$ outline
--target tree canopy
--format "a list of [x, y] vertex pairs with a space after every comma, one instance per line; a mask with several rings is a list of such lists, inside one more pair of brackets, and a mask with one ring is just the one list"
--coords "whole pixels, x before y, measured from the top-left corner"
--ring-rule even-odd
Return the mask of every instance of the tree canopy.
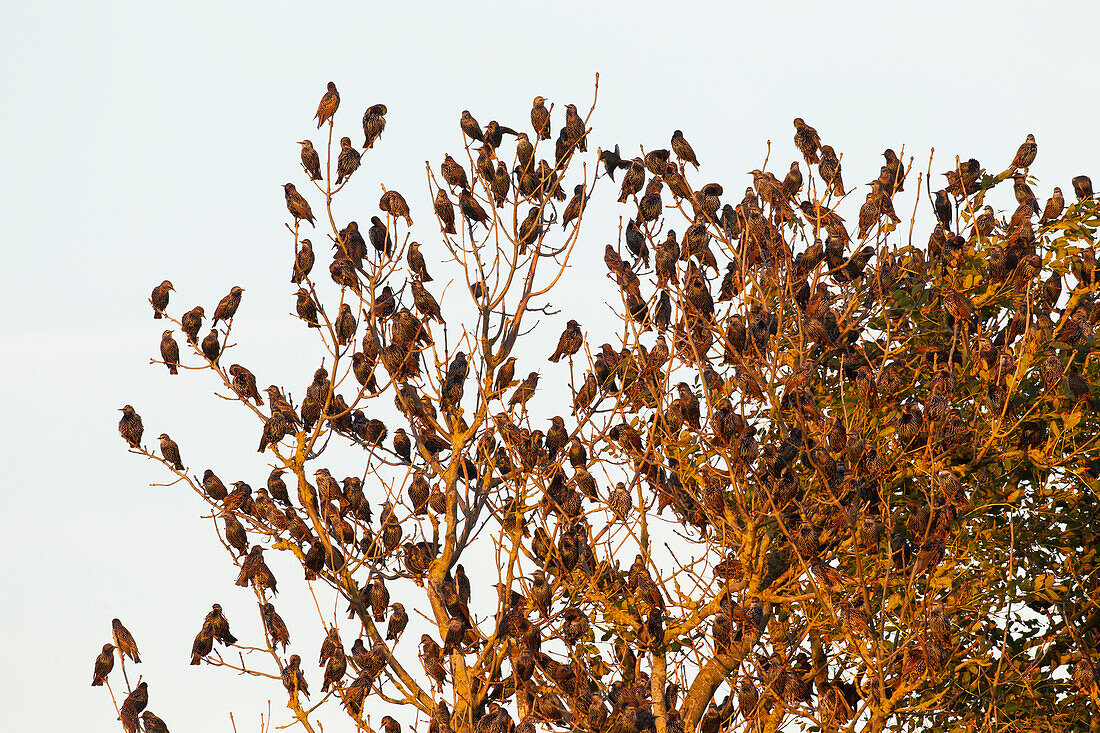
[[[802, 118], [794, 120], [793, 162], [754, 170], [745, 191], [704, 178], [707, 161], [677, 129], [666, 147], [625, 154], [590, 125], [597, 104], [557, 106], [541, 97], [506, 124], [460, 115], [461, 153], [427, 165], [423, 196], [387, 189], [358, 222], [336, 220], [332, 205], [385, 138], [387, 107], [374, 103], [362, 116], [363, 144], [331, 81], [314, 117], [328, 142], [301, 141], [302, 174], [286, 185], [286, 247], [295, 314], [285, 326], [314, 333], [318, 366], [311, 380], [233, 361], [233, 321], [252, 317], [237, 286], [211, 311], [182, 308], [168, 279], [152, 292], [153, 318], [164, 321], [157, 370], [211, 381], [215, 393], [254, 415], [255, 435], [224, 437], [270, 460], [270, 476], [228, 481], [234, 468], [208, 469], [158, 425], [159, 443], [144, 443], [140, 407], [125, 406], [119, 430], [133, 452], [158, 461], [198, 498], [244, 587], [254, 593], [261, 635], [237, 641], [219, 604], [199, 623], [190, 661], [271, 678], [273, 693], [303, 729], [502, 733], [565, 730], [600, 733], [826, 730], [1087, 730], [1096, 728], [1098, 478], [1095, 324], [1100, 322], [1094, 252], [1100, 207], [1084, 175], [1040, 206], [1028, 171], [1038, 152], [1033, 136], [991, 166], [960, 157], [936, 169], [888, 148], [880, 171], [843, 171], [843, 155]], [[607, 296], [619, 317], [614, 332], [592, 333], [566, 304], [556, 349], [542, 350], [551, 293], [563, 303], [576, 253], [606, 242]], [[147, 709], [148, 689], [128, 681], [119, 716], [126, 731], [165, 729]], [[278, 612], [283, 597], [312, 595], [320, 624], [289, 629]], [[593, 198], [621, 212], [618, 231], [590, 231], [584, 213]], [[118, 620], [113, 640], [96, 661], [95, 679], [108, 681], [129, 634]], [[294, 558], [305, 580], [273, 573], [271, 555]], [[990, 203], [1010, 186], [1017, 208], [1000, 212]], [[895, 196], [916, 191], [912, 212], [894, 210]], [[535, 392], [552, 394], [554, 409], [535, 411]]]

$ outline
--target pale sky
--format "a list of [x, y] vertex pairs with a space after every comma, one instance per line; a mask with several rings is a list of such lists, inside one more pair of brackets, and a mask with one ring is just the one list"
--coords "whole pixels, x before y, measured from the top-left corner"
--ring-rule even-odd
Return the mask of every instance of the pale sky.
[[[417, 219], [431, 221], [423, 164], [461, 150], [460, 112], [526, 129], [532, 96], [541, 94], [556, 104], [554, 131], [566, 102], [589, 108], [595, 72], [600, 74], [599, 103], [591, 121], [593, 146], [666, 147], [673, 129], [682, 128], [703, 163], [696, 180], [719, 180], [729, 194], [743, 190], [772, 140], [772, 170], [784, 171], [794, 157], [792, 118], [802, 116], [844, 156], [845, 182], [855, 187], [876, 177], [884, 147], [904, 148], [922, 172], [935, 145], [934, 189], [957, 154], [1001, 171], [1029, 132], [1039, 140], [1035, 190], [1041, 201], [1080, 172], [1100, 183], [1100, 149], [1095, 132], [1100, 97], [1095, 52], [1100, 16], [1096, 3], [1067, 3], [1048, 9], [1034, 3], [848, 3], [842, 11], [822, 3], [697, 3], [435, 4], [143, 3], [7, 3], [1, 33], [5, 160], [0, 205], [5, 234], [0, 274], [8, 304], [0, 318], [6, 357], [0, 363], [4, 430], [1, 529], [10, 551], [0, 570], [0, 623], [6, 648], [0, 670], [7, 730], [120, 731], [105, 691], [89, 687], [94, 659], [118, 615], [138, 638], [154, 711], [174, 730], [230, 730], [228, 712], [248, 731], [265, 707], [264, 685], [223, 670], [189, 667], [190, 643], [212, 601], [221, 602], [237, 636], [259, 633], [251, 595], [231, 585], [235, 572], [215, 543], [198, 499], [178, 488], [149, 487], [167, 474], [126, 451], [116, 429], [121, 404], [132, 403], [144, 417], [149, 444], [163, 430], [175, 437], [193, 474], [211, 465], [226, 483], [239, 478], [260, 487], [268, 470], [255, 452], [256, 426], [212, 396], [206, 374], [171, 379], [148, 359], [156, 354], [162, 322], [152, 322], [147, 295], [165, 277], [177, 285], [171, 307], [177, 314], [201, 302], [209, 313], [234, 283], [247, 288], [235, 329], [241, 345], [234, 360], [251, 366], [262, 383], [288, 384], [299, 395], [316, 365], [282, 336], [293, 307], [283, 182], [303, 182], [295, 140], [320, 136], [310, 121], [326, 82], [335, 80], [343, 96], [336, 131], [360, 140], [362, 110], [379, 101], [389, 106], [386, 131], [343, 196], [344, 217], [365, 221], [376, 210], [380, 181], [405, 193]], [[555, 339], [566, 317], [578, 316], [597, 344], [606, 339], [602, 249], [617, 236], [613, 192], [602, 180], [577, 262], [552, 304], [568, 309], [546, 326], [544, 341]], [[289, 601], [300, 572], [284, 564], [287, 589], [276, 602], [289, 624], [314, 612]], [[431, 270], [441, 248], [427, 225], [418, 231]], [[320, 637], [301, 641], [306, 661], [317, 653]], [[897, 210], [906, 220], [913, 203], [909, 190]]]

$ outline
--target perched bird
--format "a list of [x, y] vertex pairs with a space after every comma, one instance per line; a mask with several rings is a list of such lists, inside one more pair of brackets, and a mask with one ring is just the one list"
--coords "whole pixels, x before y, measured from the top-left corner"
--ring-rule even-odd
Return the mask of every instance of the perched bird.
[[587, 141], [584, 120], [579, 116], [576, 106], [569, 103], [566, 107], [565, 129], [567, 137], [571, 145], [577, 145], [582, 152], [587, 151]]
[[363, 146], [364, 150], [370, 149], [377, 140], [379, 139], [385, 128], [386, 123], [385, 116], [388, 112], [386, 105], [381, 103], [370, 106], [366, 109], [362, 121], [365, 139]]
[[340, 185], [349, 179], [352, 174], [357, 170], [361, 162], [361, 154], [353, 147], [351, 139], [345, 136], [340, 139], [341, 152], [338, 157], [336, 185]]
[[424, 257], [420, 251], [418, 242], [414, 241], [410, 243], [407, 255], [407, 262], [410, 270], [420, 282], [425, 283], [432, 281], [432, 277], [428, 274]]
[[440, 323], [445, 323], [442, 317], [440, 307], [432, 294], [422, 285], [420, 281], [415, 279], [410, 282], [415, 307], [427, 319], [436, 321]]
[[348, 303], [342, 303], [337, 318], [333, 324], [338, 346], [342, 346], [346, 345], [354, 340], [356, 328], [356, 320]]
[[201, 305], [196, 307], [181, 316], [181, 329], [186, 335], [190, 344], [196, 344], [198, 339], [198, 331], [200, 330], [205, 313]]
[[796, 131], [794, 138], [795, 145], [803, 155], [808, 165], [811, 164], [819, 163], [818, 150], [820, 146], [820, 138], [816, 130], [808, 125], [801, 117], [794, 119], [793, 123]]
[[1072, 183], [1076, 197], [1079, 202], [1092, 197], [1093, 195], [1093, 189], [1090, 177], [1086, 175], [1080, 175], [1072, 178]]
[[583, 344], [583, 337], [580, 325], [577, 321], [571, 319], [567, 322], [567, 326], [561, 335], [555, 351], [548, 359], [553, 362], [558, 362], [562, 356], [566, 356], [570, 357], [577, 353]]
[[530, 116], [531, 123], [538, 140], [550, 139], [551, 135], [550, 130], [550, 113], [545, 104], [545, 98], [541, 96], [536, 96], [533, 101]]
[[101, 652], [96, 659], [91, 686], [102, 686], [106, 680], [114, 665], [114, 655], [115, 645], [108, 643], [103, 646]]
[[568, 224], [578, 218], [583, 212], [586, 203], [585, 188], [583, 185], [577, 185], [574, 189], [574, 195], [567, 204], [562, 215], [562, 226], [563, 230], [567, 228]]
[[228, 294], [221, 299], [215, 311], [214, 318], [210, 328], [216, 328], [217, 324], [219, 320], [229, 320], [233, 318], [239, 306], [244, 289], [238, 286], [233, 286]]
[[293, 654], [284, 667], [281, 676], [285, 688], [292, 697], [296, 696], [299, 692], [309, 698], [308, 686], [303, 673], [300, 668], [301, 659], [299, 655]]
[[271, 603], [264, 603], [261, 608], [261, 615], [266, 632], [270, 638], [273, 647], [281, 645], [284, 651], [290, 640], [289, 633], [284, 621]]
[[138, 715], [144, 710], [148, 703], [148, 686], [146, 682], [140, 682], [132, 692], [126, 698], [119, 711], [119, 716], [126, 733], [135, 733], [139, 730]]
[[1021, 144], [1010, 166], [1013, 170], [1026, 169], [1034, 162], [1037, 154], [1037, 144], [1033, 134], [1028, 134], [1025, 142]]
[[379, 208], [395, 218], [404, 218], [408, 226], [412, 226], [413, 222], [411, 218], [409, 207], [404, 197], [398, 191], [390, 189], [384, 192], [379, 202]]
[[517, 405], [524, 406], [534, 395], [539, 377], [538, 372], [531, 372], [528, 376], [516, 389], [513, 393], [509, 401], [509, 408]]
[[402, 634], [408, 622], [409, 618], [402, 603], [396, 602], [391, 605], [391, 612], [387, 629], [386, 640], [392, 640], [396, 642]]
[[169, 733], [169, 730], [163, 720], [146, 709], [142, 714], [142, 720], [144, 725], [145, 733]]
[[479, 142], [485, 143], [485, 139], [481, 128], [477, 121], [468, 110], [463, 110], [460, 120], [460, 127], [464, 135]]
[[201, 349], [205, 357], [210, 361], [216, 364], [221, 352], [221, 348], [218, 337], [218, 332], [212, 329], [207, 336], [202, 340]]
[[516, 356], [510, 356], [506, 361], [497, 368], [494, 383], [494, 392], [499, 394], [512, 385], [514, 377]]
[[[164, 459], [177, 471], [183, 471], [185, 468], [181, 460], [178, 446], [166, 433], [162, 433], [159, 437], [161, 453]], [[120, 644], [120, 649], [124, 647]]]
[[201, 665], [202, 659], [212, 652], [214, 638], [210, 629], [204, 625], [194, 639], [192, 648], [190, 665], [195, 666]]
[[154, 288], [151, 294], [150, 299], [154, 312], [154, 319], [161, 319], [163, 311], [167, 308], [169, 300], [170, 291], [174, 290], [172, 283], [168, 280], [164, 280], [162, 283]]
[[320, 327], [317, 317], [318, 313], [316, 304], [310, 292], [304, 288], [299, 288], [296, 294], [297, 299], [296, 304], [296, 309], [297, 315], [311, 327]]
[[179, 346], [173, 336], [173, 331], [169, 329], [163, 332], [160, 347], [161, 356], [171, 375], [177, 375], [179, 363]]
[[845, 193], [842, 176], [840, 159], [830, 145], [822, 145], [820, 151], [819, 172], [822, 178], [828, 185], [828, 191], [837, 196], [843, 196]]
[[302, 239], [296, 254], [290, 283], [299, 284], [307, 278], [311, 271], [315, 262], [315, 257], [310, 239]]
[[437, 193], [433, 207], [436, 214], [442, 225], [444, 234], [456, 234], [455, 223], [455, 215], [453, 205], [444, 189], [440, 188]]
[[488, 229], [487, 221], [489, 217], [480, 204], [466, 189], [460, 192], [459, 201], [459, 205], [463, 215], [470, 222], [471, 228], [473, 223], [481, 223]]
[[1054, 187], [1052, 195], [1045, 205], [1040, 219], [1040, 223], [1045, 223], [1057, 220], [1061, 215], [1065, 207], [1065, 201], [1060, 187]]
[[112, 620], [112, 633], [115, 647], [118, 649], [120, 657], [124, 658], [128, 657], [136, 663], [141, 663], [141, 661], [136, 643], [132, 635], [129, 631], [121, 622], [117, 617]]
[[314, 219], [310, 206], [306, 200], [297, 191], [293, 183], [286, 183], [284, 186], [285, 197], [288, 210], [294, 218], [296, 227], [300, 220], [305, 220], [309, 222], [311, 226], [315, 226]]
[[399, 428], [394, 431], [393, 444], [394, 452], [407, 463], [411, 463], [411, 441], [408, 435], [404, 429]]
[[601, 150], [599, 156], [599, 160], [603, 165], [605, 173], [614, 181], [614, 175], [616, 170], [629, 167], [630, 161], [624, 161], [620, 156], [620, 149], [617, 143], [612, 150]]
[[645, 182], [645, 168], [641, 158], [634, 158], [630, 163], [626, 173], [621, 183], [620, 194], [618, 198], [618, 203], [625, 203], [630, 197], [640, 192]]
[[232, 378], [232, 385], [235, 391], [245, 400], [254, 400], [257, 406], [262, 406], [264, 402], [258, 391], [255, 376], [250, 370], [238, 364], [232, 364], [229, 369], [229, 373]]
[[215, 603], [204, 619], [204, 627], [209, 627], [215, 639], [227, 647], [237, 643], [237, 639], [230, 633], [228, 620], [224, 617], [222, 608], [219, 604]]
[[888, 148], [883, 153], [886, 163], [886, 167], [889, 173], [888, 180], [884, 182], [890, 195], [895, 193], [904, 191], [904, 179], [906, 174], [904, 165], [893, 150]]
[[304, 169], [311, 180], [318, 181], [323, 179], [320, 169], [320, 163], [319, 154], [313, 146], [312, 142], [309, 139], [298, 142], [302, 146], [301, 153], [301, 161]]
[[318, 130], [327, 121], [331, 119], [339, 107], [340, 101], [340, 96], [334, 83], [330, 81], [327, 85], [327, 90], [321, 99], [315, 117], [318, 122]]
[[698, 169], [699, 165], [694, 151], [692, 147], [686, 140], [681, 130], [675, 130], [671, 140], [671, 146], [673, 150], [682, 163], [687, 164], [689, 163]]
[[393, 241], [389, 234], [388, 229], [378, 216], [371, 216], [371, 226], [368, 230], [368, 239], [376, 252], [383, 253], [388, 256], [392, 254], [393, 248]]

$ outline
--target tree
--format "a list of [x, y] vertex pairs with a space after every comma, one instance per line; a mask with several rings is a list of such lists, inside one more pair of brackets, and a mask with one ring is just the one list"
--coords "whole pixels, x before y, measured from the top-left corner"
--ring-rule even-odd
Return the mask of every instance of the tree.
[[[348, 136], [334, 147], [340, 96], [331, 82], [316, 117], [329, 128], [323, 173], [313, 144], [303, 140], [304, 193], [286, 184], [298, 324], [316, 335], [320, 366], [299, 397], [232, 361], [231, 329], [242, 292], [236, 287], [214, 310], [215, 329], [200, 340], [202, 308], [175, 316], [167, 280], [152, 293], [154, 312], [185, 334], [184, 359], [172, 331], [163, 333], [159, 363], [199, 370], [255, 418], [255, 439], [274, 467], [263, 488], [191, 472], [168, 434], [146, 448], [137, 412], [127, 406], [120, 428], [132, 451], [160, 462], [207, 505], [242, 586], [254, 592], [265, 638], [240, 642], [238, 662], [214, 649], [237, 642], [217, 605], [200, 626], [191, 661], [281, 680], [292, 718], [311, 732], [343, 710], [358, 729], [394, 732], [427, 717], [430, 732], [555, 729], [613, 733], [742, 730], [1095, 729], [1098, 602], [1095, 532], [1100, 461], [1095, 410], [1096, 238], [1100, 209], [1087, 177], [1074, 178], [1075, 200], [1064, 206], [1059, 189], [1041, 211], [1026, 175], [1036, 151], [1032, 137], [1000, 174], [957, 158], [942, 188], [890, 149], [859, 210], [855, 232], [839, 213], [845, 196], [841, 157], [802, 119], [795, 120], [796, 160], [782, 178], [761, 167], [740, 200], [717, 183], [698, 184], [696, 154], [679, 130], [666, 148], [624, 161], [615, 149], [588, 152], [589, 119], [570, 104], [555, 138], [546, 101], [536, 96], [529, 133], [461, 114], [466, 156], [425, 170], [434, 219], [395, 190], [384, 190], [369, 230], [335, 220], [332, 206], [363, 160]], [[567, 287], [589, 196], [615, 188], [626, 223], [604, 255], [620, 328], [598, 348], [571, 319], [552, 353], [524, 351], [550, 293]], [[264, 552], [295, 557], [312, 591], [347, 602], [348, 619], [332, 614], [322, 630], [284, 628], [275, 590], [293, 594], [304, 586], [272, 573]], [[927, 244], [913, 243], [917, 208], [905, 239], [892, 202], [907, 184], [933, 215]], [[364, 114], [365, 151], [380, 143], [387, 109], [375, 104]], [[330, 284], [313, 260], [330, 249], [306, 239], [306, 223], [331, 232]], [[1006, 221], [986, 201], [1011, 181], [1018, 206]], [[536, 391], [552, 391], [562, 408], [539, 416], [527, 404]], [[495, 579], [462, 565], [478, 551], [495, 559]], [[143, 690], [122, 705], [124, 726], [135, 731]], [[412, 241], [414, 210], [425, 242]]]

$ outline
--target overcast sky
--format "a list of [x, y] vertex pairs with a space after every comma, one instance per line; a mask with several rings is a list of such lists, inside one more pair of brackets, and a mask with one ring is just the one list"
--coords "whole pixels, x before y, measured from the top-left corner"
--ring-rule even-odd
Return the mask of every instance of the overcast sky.
[[[238, 636], [259, 631], [248, 594], [231, 586], [234, 571], [215, 544], [197, 498], [177, 488], [150, 487], [164, 472], [125, 451], [116, 431], [120, 405], [132, 402], [144, 416], [147, 442], [164, 430], [175, 436], [193, 473], [212, 465], [227, 483], [239, 477], [261, 486], [268, 469], [254, 451], [256, 428], [212, 396], [206, 374], [175, 378], [147, 361], [156, 354], [161, 326], [150, 319], [147, 294], [164, 277], [176, 284], [172, 308], [213, 307], [234, 283], [247, 289], [238, 320], [239, 361], [253, 366], [261, 381], [291, 384], [299, 394], [316, 365], [281, 336], [293, 307], [282, 182], [303, 182], [295, 141], [318, 134], [310, 121], [327, 80], [338, 83], [343, 101], [336, 130], [359, 140], [362, 109], [379, 101], [389, 106], [386, 132], [347, 190], [341, 214], [364, 221], [376, 210], [380, 182], [403, 191], [424, 225], [431, 219], [423, 164], [460, 151], [459, 112], [525, 129], [532, 97], [539, 93], [556, 104], [555, 132], [566, 102], [588, 109], [595, 72], [600, 74], [599, 104], [592, 120], [594, 145], [667, 147], [672, 130], [682, 128], [703, 162], [699, 176], [740, 192], [773, 141], [772, 170], [784, 171], [794, 157], [792, 117], [803, 116], [844, 156], [845, 180], [853, 187], [877, 176], [883, 148], [905, 149], [923, 172], [933, 145], [936, 188], [957, 154], [1001, 171], [1030, 131], [1039, 142], [1036, 191], [1041, 200], [1080, 172], [1100, 176], [1095, 44], [1100, 22], [1096, 3], [848, 3], [843, 11], [822, 3], [730, 3], [402, 4], [175, 3], [35, 3], [7, 4], [0, 30], [4, 172], [0, 185], [4, 358], [0, 360], [3, 430], [0, 522], [9, 552], [0, 569], [0, 627], [5, 630], [0, 678], [9, 730], [119, 730], [105, 692], [89, 687], [94, 659], [119, 615], [139, 639], [154, 710], [175, 730], [229, 730], [228, 711], [246, 731], [263, 709], [263, 685], [226, 672], [187, 666], [192, 639], [212, 601], [222, 602]], [[566, 317], [577, 316], [593, 334], [606, 310], [599, 254], [614, 239], [617, 210], [597, 202], [577, 264], [553, 304], [568, 309], [544, 329], [554, 339]], [[430, 267], [441, 249], [427, 225], [419, 233]], [[303, 640], [302, 657], [314, 656], [320, 638]], [[286, 601], [288, 622], [309, 614]]]

